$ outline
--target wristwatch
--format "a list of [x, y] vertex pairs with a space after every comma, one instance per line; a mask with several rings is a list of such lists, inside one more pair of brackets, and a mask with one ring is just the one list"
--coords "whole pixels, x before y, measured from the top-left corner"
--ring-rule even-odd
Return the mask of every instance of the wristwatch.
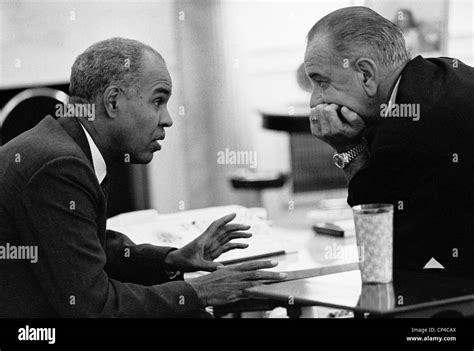
[[364, 149], [367, 149], [367, 142], [365, 138], [362, 138], [361, 142], [352, 148], [345, 152], [340, 153], [336, 153], [333, 155], [333, 159], [334, 163], [338, 168], [343, 169], [347, 167]]

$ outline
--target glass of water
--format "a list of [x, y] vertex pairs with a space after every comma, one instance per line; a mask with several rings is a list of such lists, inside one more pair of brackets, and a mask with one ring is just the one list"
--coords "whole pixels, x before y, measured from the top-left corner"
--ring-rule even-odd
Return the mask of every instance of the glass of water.
[[359, 264], [363, 283], [387, 283], [392, 281], [393, 277], [393, 204], [365, 204], [352, 207], [354, 218], [357, 243], [361, 257]]

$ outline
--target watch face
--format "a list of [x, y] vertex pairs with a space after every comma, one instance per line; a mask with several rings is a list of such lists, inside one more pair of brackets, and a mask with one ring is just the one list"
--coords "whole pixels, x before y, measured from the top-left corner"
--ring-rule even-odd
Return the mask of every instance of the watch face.
[[342, 169], [343, 168], [346, 166], [347, 162], [346, 158], [342, 155], [338, 154], [334, 154], [333, 159], [334, 162], [337, 167]]

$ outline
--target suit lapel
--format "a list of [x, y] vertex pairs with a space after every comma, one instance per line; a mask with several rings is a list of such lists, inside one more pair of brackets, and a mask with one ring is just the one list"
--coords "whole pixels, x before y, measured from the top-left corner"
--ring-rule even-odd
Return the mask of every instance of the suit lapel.
[[[94, 168], [90, 147], [86, 136], [77, 118], [66, 117], [62, 117], [57, 120], [66, 131], [76, 143], [77, 143], [84, 153], [89, 161], [93, 170]], [[103, 212], [99, 217], [98, 224], [101, 229], [105, 232], [107, 207], [108, 189], [109, 181], [107, 175], [102, 183], [104, 184], [99, 184], [102, 191], [103, 199]]]

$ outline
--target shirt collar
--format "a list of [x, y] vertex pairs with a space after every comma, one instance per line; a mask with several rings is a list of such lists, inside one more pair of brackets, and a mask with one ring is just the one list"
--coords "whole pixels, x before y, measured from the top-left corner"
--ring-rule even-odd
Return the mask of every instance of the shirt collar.
[[81, 122], [80, 124], [83, 129], [85, 134], [88, 141], [91, 152], [94, 170], [99, 183], [100, 185], [106, 176], [107, 172], [106, 165], [105, 161], [100, 152], [89, 133], [84, 127]]
[[388, 103], [388, 107], [386, 111], [386, 116], [392, 108], [395, 103], [399, 85], [401, 78], [401, 73], [393, 89]]

